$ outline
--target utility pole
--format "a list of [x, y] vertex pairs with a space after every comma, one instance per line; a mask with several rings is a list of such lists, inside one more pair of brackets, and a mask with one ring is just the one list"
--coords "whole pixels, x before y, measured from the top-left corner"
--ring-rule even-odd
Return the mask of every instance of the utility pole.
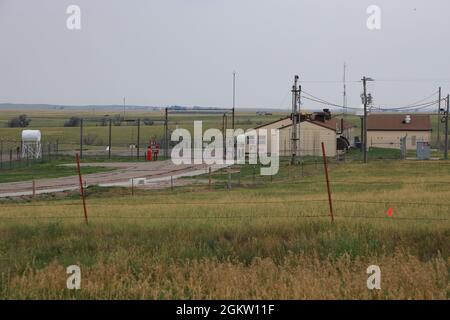
[[450, 106], [449, 108], [450, 102], [450, 95], [447, 95], [446, 104], [445, 124], [445, 147], [444, 156], [445, 160], [448, 160], [449, 142], [449, 134], [448, 130], [449, 116]]
[[373, 79], [368, 77], [364, 76], [362, 80], [363, 84], [363, 93], [364, 113], [364, 119], [363, 123], [364, 131], [363, 145], [364, 159], [364, 163], [367, 163], [368, 159], [367, 150], [368, 152], [367, 143], [367, 108], [368, 104], [367, 85], [367, 81], [373, 81]]
[[437, 120], [438, 118], [437, 125], [437, 145], [438, 151], [440, 148], [440, 124], [441, 102], [441, 87], [439, 87], [438, 94], [438, 107]]
[[363, 149], [364, 159], [364, 163], [367, 163], [367, 100], [366, 81], [367, 81], [365, 75], [362, 80], [363, 80], [363, 85], [364, 105], [364, 125], [363, 123], [364, 129]]
[[292, 126], [291, 149], [292, 153], [291, 164], [294, 165], [298, 163], [297, 154], [297, 147], [299, 139], [299, 129], [297, 124], [300, 123], [299, 110], [299, 103], [300, 97], [301, 87], [299, 88], [298, 84], [299, 76], [295, 74], [294, 80], [294, 84], [292, 88]]
[[346, 116], [347, 112], [347, 101], [346, 84], [346, 65], [344, 62], [343, 84], [343, 103], [344, 117]]
[[232, 128], [235, 129], [235, 105], [236, 81], [236, 73], [234, 70], [233, 75], [233, 92], [232, 109]]

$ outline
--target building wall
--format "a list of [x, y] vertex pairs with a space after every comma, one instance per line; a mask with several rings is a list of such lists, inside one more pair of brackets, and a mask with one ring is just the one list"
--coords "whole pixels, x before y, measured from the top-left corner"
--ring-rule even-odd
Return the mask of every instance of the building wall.
[[400, 148], [400, 139], [406, 136], [406, 144], [407, 150], [416, 150], [416, 142], [421, 141], [430, 142], [431, 138], [431, 131], [381, 131], [369, 130], [367, 136], [367, 143], [369, 147], [389, 148], [398, 149]]
[[[300, 126], [300, 140], [297, 148], [300, 155], [321, 156], [322, 152], [321, 147], [321, 142], [324, 142], [327, 155], [332, 157], [336, 156], [336, 142], [337, 136], [334, 131], [308, 122], [302, 122]], [[281, 156], [289, 156], [292, 154], [291, 147], [292, 127], [288, 127], [280, 130], [280, 140], [279, 144]], [[298, 147], [301, 146], [301, 149]]]
[[[288, 119], [283, 119], [278, 121], [274, 123], [269, 124], [255, 130], [257, 133], [258, 134], [261, 129], [265, 129], [267, 133], [267, 147], [270, 153], [271, 147], [271, 130], [274, 129], [278, 129], [284, 126], [288, 125], [292, 123], [292, 121], [289, 117]], [[248, 152], [248, 145], [246, 148], [246, 152]], [[281, 150], [281, 145], [280, 148]]]

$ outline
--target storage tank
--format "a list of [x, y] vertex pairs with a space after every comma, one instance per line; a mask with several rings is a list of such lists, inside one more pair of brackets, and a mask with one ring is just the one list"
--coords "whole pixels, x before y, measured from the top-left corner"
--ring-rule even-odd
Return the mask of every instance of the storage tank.
[[39, 130], [23, 130], [22, 133], [22, 141], [25, 142], [40, 142], [41, 140], [41, 131]]

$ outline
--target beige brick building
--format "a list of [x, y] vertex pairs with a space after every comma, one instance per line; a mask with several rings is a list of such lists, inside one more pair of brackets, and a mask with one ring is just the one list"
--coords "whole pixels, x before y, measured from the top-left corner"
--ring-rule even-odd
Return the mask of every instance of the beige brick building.
[[367, 119], [368, 124], [367, 125], [367, 141], [368, 147], [389, 148], [400, 149], [400, 139], [406, 137], [406, 148], [409, 150], [415, 150], [418, 142], [430, 142], [432, 130], [430, 116], [422, 114], [413, 114], [409, 115], [401, 114], [370, 114]]

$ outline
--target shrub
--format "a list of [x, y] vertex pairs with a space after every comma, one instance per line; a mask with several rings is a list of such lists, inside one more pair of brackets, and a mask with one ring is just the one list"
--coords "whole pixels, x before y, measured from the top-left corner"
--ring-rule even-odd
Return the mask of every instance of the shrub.
[[11, 128], [18, 127], [27, 127], [31, 121], [31, 120], [27, 118], [27, 115], [23, 114], [9, 120], [7, 124], [7, 126]]
[[64, 127], [76, 127], [80, 125], [81, 121], [82, 120], [78, 117], [74, 116], [72, 117], [64, 123]]

